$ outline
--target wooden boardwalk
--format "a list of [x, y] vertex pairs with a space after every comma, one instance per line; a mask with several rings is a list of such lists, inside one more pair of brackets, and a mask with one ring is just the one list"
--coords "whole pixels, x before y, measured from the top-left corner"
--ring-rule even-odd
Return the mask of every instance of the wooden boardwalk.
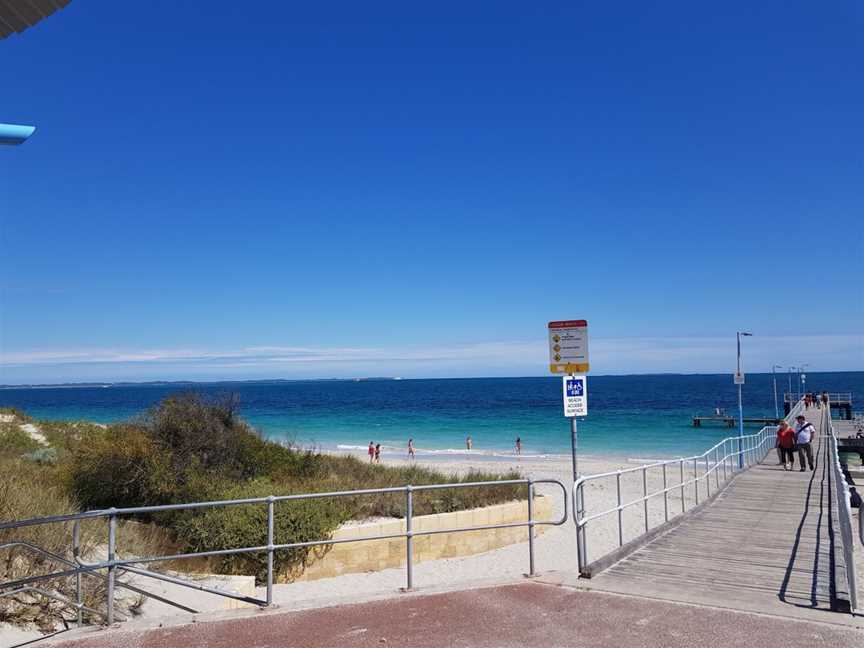
[[799, 472], [797, 457], [794, 472], [785, 471], [773, 449], [762, 463], [738, 475], [713, 502], [680, 525], [646, 545], [590, 580], [578, 581], [583, 588], [779, 615], [843, 623], [852, 616], [831, 614], [830, 610], [848, 598], [834, 494], [829, 492], [829, 475], [826, 457], [828, 443], [821, 435], [827, 426], [820, 410], [809, 410], [807, 416], [820, 432], [814, 440], [815, 471]]

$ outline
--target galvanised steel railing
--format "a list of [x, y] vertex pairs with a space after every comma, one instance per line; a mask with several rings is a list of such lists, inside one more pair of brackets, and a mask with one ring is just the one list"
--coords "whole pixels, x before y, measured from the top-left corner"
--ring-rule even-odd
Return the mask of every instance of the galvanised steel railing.
[[[857, 591], [857, 578], [855, 563], [856, 544], [852, 528], [851, 493], [840, 462], [836, 435], [834, 431], [829, 409], [826, 413], [830, 470], [833, 492], [837, 494], [837, 502], [839, 522], [847, 582], [849, 588], [850, 604], [852, 611], [858, 610]], [[864, 516], [859, 508], [859, 541], [864, 545]]]
[[[541, 525], [562, 526], [569, 518], [567, 489], [562, 482], [552, 479], [516, 479], [506, 480], [396, 487], [288, 495], [180, 504], [107, 509], [64, 515], [0, 523], [0, 531], [25, 527], [69, 522], [73, 522], [72, 549], [74, 563], [61, 556], [49, 553], [28, 543], [8, 543], [0, 548], [23, 545], [62, 564], [66, 569], [0, 583], [0, 597], [27, 592], [44, 593], [77, 609], [79, 625], [83, 623], [81, 612], [85, 610], [103, 617], [109, 626], [115, 621], [115, 587], [124, 587], [149, 597], [160, 598], [142, 589], [117, 581], [118, 570], [261, 606], [270, 606], [273, 600], [275, 551], [356, 542], [402, 538], [406, 539], [406, 590], [413, 590], [413, 538], [419, 536], [522, 527], [528, 527], [529, 576], [535, 576], [535, 527]], [[171, 511], [223, 507], [239, 505], [262, 505], [267, 509], [266, 534], [268, 542], [264, 545], [156, 556], [117, 558], [118, 518]], [[301, 542], [276, 543], [274, 535], [275, 505], [281, 502], [386, 494], [402, 493], [405, 497], [405, 531], [346, 539], [325, 539]], [[415, 493], [435, 490], [505, 486], [527, 485], [527, 520], [515, 522], [431, 530], [413, 530], [414, 515], [413, 498]], [[239, 554], [265, 552], [267, 556], [266, 598], [260, 599], [205, 586], [136, 566], [160, 562]], [[107, 560], [85, 564], [80, 557], [80, 525], [83, 520], [104, 519], [108, 520]], [[534, 519], [535, 486], [539, 484], [551, 484], [560, 487], [563, 497], [563, 513], [560, 519], [548, 521]], [[105, 569], [107, 582], [106, 607], [104, 614], [83, 606], [81, 576], [94, 574]], [[74, 601], [57, 593], [38, 588], [34, 584], [68, 577], [76, 577], [76, 597]]]
[[[619, 558], [635, 548], [638, 540], [666, 523], [679, 514], [670, 510], [669, 495], [673, 492], [680, 492], [681, 515], [718, 494], [738, 472], [762, 461], [769, 452], [776, 447], [776, 426], [765, 426], [758, 433], [741, 437], [727, 437], [703, 453], [690, 457], [658, 461], [631, 468], [578, 477], [573, 487], [573, 500], [574, 520], [577, 531], [577, 558], [580, 575], [590, 577], [605, 566], [603, 560], [606, 555], [615, 555]], [[613, 514], [617, 514], [617, 531], [618, 549], [597, 557], [589, 563], [587, 530], [590, 523]], [[586, 485], [592, 482], [615, 479], [617, 505], [588, 515], [585, 507]], [[645, 530], [625, 543], [623, 518], [624, 510], [642, 504]], [[625, 502], [622, 495], [622, 477], [641, 473], [641, 495]], [[649, 513], [649, 499], [663, 497], [663, 521], [652, 529]], [[662, 470], [662, 488], [649, 493], [648, 480], [649, 470]], [[786, 418], [789, 423], [806, 408], [802, 399], [794, 407]], [[691, 486], [693, 491], [692, 506], [687, 505], [687, 494]], [[670, 486], [669, 482], [670, 471], [679, 478]], [[703, 487], [700, 494], [700, 483]]]

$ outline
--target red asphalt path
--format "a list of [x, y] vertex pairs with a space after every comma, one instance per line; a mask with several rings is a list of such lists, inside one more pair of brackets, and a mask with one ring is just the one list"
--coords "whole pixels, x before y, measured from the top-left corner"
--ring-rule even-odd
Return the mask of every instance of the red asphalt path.
[[269, 612], [246, 617], [134, 632], [116, 628], [58, 644], [64, 648], [273, 648], [291, 647], [316, 648], [343, 646], [361, 647], [406, 646], [421, 648], [463, 646], [505, 648], [521, 646], [627, 648], [645, 647], [684, 648], [719, 646], [723, 648], [745, 647], [810, 648], [829, 645], [835, 648], [864, 648], [864, 630], [848, 627], [606, 594], [535, 583], [525, 583], [484, 589], [426, 595], [409, 595], [381, 601], [284, 613]]

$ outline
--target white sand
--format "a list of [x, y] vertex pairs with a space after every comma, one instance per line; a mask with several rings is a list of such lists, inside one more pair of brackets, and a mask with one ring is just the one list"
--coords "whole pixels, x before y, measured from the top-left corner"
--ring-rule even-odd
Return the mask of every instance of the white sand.
[[21, 430], [29, 435], [31, 439], [44, 446], [50, 446], [46, 438], [38, 427], [31, 423], [26, 423], [19, 426]]

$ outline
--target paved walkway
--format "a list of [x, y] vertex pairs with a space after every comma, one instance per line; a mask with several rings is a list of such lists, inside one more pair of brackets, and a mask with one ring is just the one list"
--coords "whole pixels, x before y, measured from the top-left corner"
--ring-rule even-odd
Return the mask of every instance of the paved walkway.
[[809, 410], [806, 415], [821, 433], [814, 441], [815, 470], [800, 473], [796, 455], [795, 471], [787, 472], [778, 462], [775, 452], [771, 451], [763, 463], [739, 475], [717, 499], [686, 522], [590, 580], [579, 581], [579, 585], [590, 589], [801, 618], [818, 619], [833, 622], [848, 616], [830, 613], [833, 603], [848, 596], [842, 562], [836, 504], [830, 500], [826, 442], [821, 435], [826, 426], [820, 410]]
[[74, 641], [60, 643], [63, 648], [236, 648], [241, 645], [268, 648], [301, 646], [305, 648], [408, 646], [416, 648], [451, 647], [506, 648], [527, 646], [617, 648], [633, 646], [673, 648], [714, 647], [731, 648], [781, 646], [785, 648], [848, 647], [864, 645], [864, 630], [811, 622], [794, 621], [751, 614], [577, 590], [528, 582], [519, 584], [443, 594], [402, 596], [383, 601], [287, 613], [260, 613], [217, 622], [208, 622], [142, 632], [118, 631], [94, 631]]

